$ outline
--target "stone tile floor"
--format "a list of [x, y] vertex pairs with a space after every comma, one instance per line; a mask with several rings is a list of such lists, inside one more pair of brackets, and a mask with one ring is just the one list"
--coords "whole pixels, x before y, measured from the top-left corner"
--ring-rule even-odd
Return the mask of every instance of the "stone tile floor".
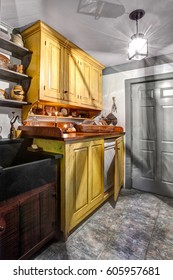
[[117, 203], [115, 204], [112, 197], [71, 234], [66, 242], [60, 241], [51, 243], [45, 247], [36, 255], [31, 259], [44, 260], [115, 260], [173, 260], [173, 199], [134, 190], [127, 190], [123, 189], [120, 194]]

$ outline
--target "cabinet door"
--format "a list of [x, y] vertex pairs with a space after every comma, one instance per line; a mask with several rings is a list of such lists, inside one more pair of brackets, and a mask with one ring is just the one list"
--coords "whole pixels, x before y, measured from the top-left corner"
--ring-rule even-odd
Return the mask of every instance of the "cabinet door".
[[19, 235], [19, 208], [17, 203], [11, 205], [0, 207], [0, 259], [3, 260], [11, 260], [18, 259], [19, 257], [20, 251], [20, 245], [19, 240], [20, 242]]
[[66, 165], [65, 184], [66, 191], [65, 196], [65, 213], [66, 231], [68, 232], [86, 217], [92, 211], [91, 209], [95, 207], [101, 202], [104, 194], [103, 186], [104, 174], [103, 156], [104, 152], [104, 140], [98, 140], [96, 141], [84, 142], [67, 145], [66, 149], [65, 164]]
[[103, 185], [104, 177], [104, 164], [103, 160], [104, 150], [104, 144], [103, 140], [99, 140], [95, 141], [91, 141], [90, 152], [90, 170], [89, 174], [90, 184], [90, 207], [92, 207], [97, 204], [97, 203], [103, 199], [104, 191], [104, 183]]
[[44, 190], [39, 193], [40, 209], [40, 228], [41, 240], [47, 237], [51, 234], [55, 232], [56, 219], [57, 215], [56, 210], [56, 199], [55, 184], [49, 184]]
[[91, 78], [92, 76], [91, 85], [92, 83], [91, 90], [91, 105], [98, 108], [102, 108], [102, 71], [100, 69], [93, 66], [92, 67], [92, 71]]
[[20, 202], [20, 234], [21, 252], [21, 256], [28, 252], [30, 250], [39, 243], [40, 239], [40, 221], [39, 200], [39, 196], [38, 194], [30, 195], [27, 194], [25, 200], [25, 195], [24, 193], [23, 197]]
[[66, 218], [67, 226], [69, 230], [79, 223], [81, 219], [86, 213], [88, 209], [89, 205], [89, 196], [90, 192], [89, 187], [89, 163], [90, 165], [89, 156], [89, 142], [84, 143], [78, 143], [70, 145], [69, 148], [68, 154], [66, 158], [66, 163], [67, 169], [66, 176], [66, 186], [67, 190], [66, 195], [67, 193], [66, 200], [67, 203], [66, 208], [67, 214]]
[[91, 102], [91, 63], [90, 65], [87, 61], [83, 60], [83, 75], [82, 73], [83, 81], [83, 91], [81, 92], [82, 96], [81, 101], [82, 104], [91, 106], [92, 105]]
[[78, 100], [77, 95], [79, 90], [77, 90], [78, 69], [78, 60], [77, 56], [71, 54], [69, 50], [64, 49], [64, 87], [63, 92], [64, 100], [74, 102], [78, 102]]
[[56, 207], [55, 184], [51, 183], [36, 189], [28, 192], [22, 195], [20, 199], [20, 230], [21, 256], [29, 252], [35, 246], [39, 244], [42, 240], [47, 238], [51, 235], [55, 234], [56, 211]]
[[115, 161], [115, 176], [114, 193], [114, 200], [116, 201], [118, 197], [119, 193], [120, 190], [124, 183], [124, 146], [123, 139], [121, 136], [120, 138], [116, 140], [116, 144]]
[[44, 66], [43, 64], [44, 70], [44, 76], [42, 81], [41, 79], [41, 84], [43, 84], [43, 96], [41, 93], [41, 99], [49, 101], [58, 101], [63, 98], [62, 93], [61, 85], [62, 73], [63, 69], [62, 68], [63, 55], [63, 51], [61, 46], [58, 41], [58, 40], [54, 39], [51, 37], [45, 36], [42, 44], [44, 44], [44, 51], [42, 59], [44, 60]]
[[91, 106], [91, 64], [86, 61], [76, 53], [72, 51], [66, 51], [66, 56], [64, 66], [65, 64], [64, 70], [65, 68], [65, 76], [67, 77], [64, 77], [65, 81], [64, 99], [72, 102], [76, 102], [78, 105], [82, 106], [87, 105]]

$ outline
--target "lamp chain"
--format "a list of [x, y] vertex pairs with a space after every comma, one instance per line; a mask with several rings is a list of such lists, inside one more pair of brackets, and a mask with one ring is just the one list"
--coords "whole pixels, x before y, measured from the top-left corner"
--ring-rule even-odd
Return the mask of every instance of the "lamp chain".
[[135, 34], [138, 34], [138, 19], [136, 19], [136, 27], [137, 33]]

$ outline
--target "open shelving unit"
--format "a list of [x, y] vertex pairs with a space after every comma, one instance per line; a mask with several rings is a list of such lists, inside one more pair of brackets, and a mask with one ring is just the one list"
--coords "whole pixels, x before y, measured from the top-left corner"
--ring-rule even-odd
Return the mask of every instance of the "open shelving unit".
[[[23, 64], [25, 69], [25, 71], [29, 64], [31, 59], [32, 51], [29, 50], [16, 44], [9, 40], [0, 37], [0, 51], [4, 52], [4, 53], [21, 60], [21, 64]], [[0, 67], [0, 80], [14, 83], [21, 84], [26, 94], [28, 90], [31, 82], [32, 77], [28, 76], [29, 75], [19, 73], [15, 71], [9, 70], [10, 69]], [[8, 99], [0, 99], [0, 106], [3, 107], [7, 107], [22, 108], [23, 105], [29, 105], [30, 103], [24, 101], [20, 101]]]

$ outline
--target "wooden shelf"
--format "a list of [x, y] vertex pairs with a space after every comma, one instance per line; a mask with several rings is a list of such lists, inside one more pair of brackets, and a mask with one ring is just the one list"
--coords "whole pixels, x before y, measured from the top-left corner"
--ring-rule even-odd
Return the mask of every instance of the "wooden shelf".
[[12, 82], [18, 83], [23, 80], [29, 80], [27, 79], [31, 80], [31, 77], [24, 74], [20, 74], [20, 73], [9, 70], [4, 68], [0, 68], [0, 79], [7, 81], [11, 81]]
[[1, 37], [0, 38], [0, 46], [1, 48], [6, 50], [12, 53], [12, 56], [20, 59], [21, 58], [25, 56], [33, 54], [31, 53], [33, 52], [25, 48], [19, 46], [12, 42]]
[[[77, 117], [65, 116], [58, 116], [56, 117], [57, 121], [63, 121], [61, 122], [69, 121], [73, 122], [76, 121], [82, 121], [88, 119], [88, 118]], [[27, 120], [31, 120], [34, 116], [35, 117], [39, 120], [38, 121], [42, 120], [46, 120], [55, 122], [55, 116], [41, 115], [32, 114], [28, 114], [28, 116]]]

